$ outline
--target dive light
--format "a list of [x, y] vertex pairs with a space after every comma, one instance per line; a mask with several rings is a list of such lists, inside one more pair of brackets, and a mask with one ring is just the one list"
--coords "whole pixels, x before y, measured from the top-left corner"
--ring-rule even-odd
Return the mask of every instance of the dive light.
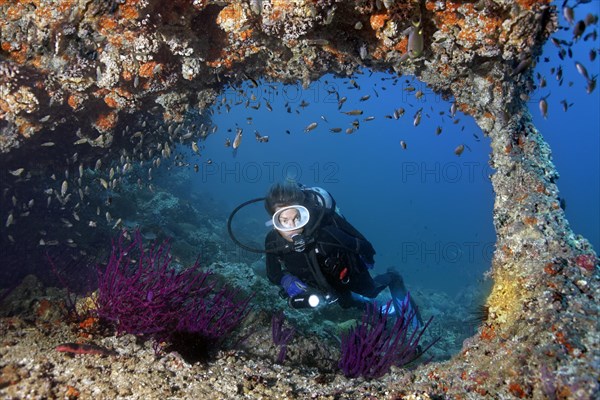
[[332, 299], [331, 295], [324, 295], [320, 292], [312, 290], [310, 290], [289, 298], [288, 302], [289, 302], [290, 307], [297, 309], [315, 308], [324, 303], [328, 304], [336, 301], [338, 299]]

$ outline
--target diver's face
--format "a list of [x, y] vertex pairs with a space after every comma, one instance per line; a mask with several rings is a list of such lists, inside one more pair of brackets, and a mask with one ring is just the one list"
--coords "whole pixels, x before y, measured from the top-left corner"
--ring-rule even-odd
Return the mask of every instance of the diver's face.
[[[298, 210], [291, 208], [282, 212], [279, 216], [279, 221], [283, 227], [288, 228], [292, 228], [300, 223], [300, 214]], [[302, 233], [303, 228], [293, 230], [285, 232], [278, 231], [280, 235], [288, 241], [292, 242], [292, 236]], [[284, 207], [280, 207], [275, 210], [277, 211]]]

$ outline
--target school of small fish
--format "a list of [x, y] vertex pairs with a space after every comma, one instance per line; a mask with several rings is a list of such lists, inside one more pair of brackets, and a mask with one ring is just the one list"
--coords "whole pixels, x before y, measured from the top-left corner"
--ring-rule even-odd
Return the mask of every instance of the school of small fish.
[[[240, 77], [238, 86], [232, 85], [215, 103], [205, 119], [164, 124], [147, 118], [134, 125], [125, 127], [124, 135], [132, 143], [130, 148], [99, 156], [93, 161], [81, 161], [79, 152], [75, 152], [66, 159], [67, 167], [61, 171], [53, 170], [45, 186], [37, 196], [22, 199], [17, 192], [5, 187], [3, 195], [12, 205], [3, 214], [5, 228], [9, 229], [9, 241], [14, 242], [15, 238], [10, 232], [23, 220], [39, 214], [38, 209], [57, 213], [60, 226], [73, 234], [58, 236], [49, 230], [41, 229], [37, 232], [36, 242], [41, 247], [63, 245], [77, 247], [78, 227], [96, 228], [103, 226], [116, 230], [124, 226], [126, 220], [113, 205], [113, 198], [117, 198], [122, 187], [132, 180], [138, 189], [154, 192], [153, 180], [160, 171], [181, 167], [200, 172], [202, 167], [213, 164], [213, 159], [204, 157], [205, 150], [204, 140], [211, 135], [222, 135], [217, 125], [208, 122], [215, 113], [232, 113], [236, 107], [244, 107], [248, 113], [280, 111], [300, 117], [316, 108], [315, 104], [322, 100], [303, 98], [292, 101], [290, 93], [302, 91], [300, 86], [275, 84], [243, 73]], [[382, 84], [362, 88], [359, 76], [365, 72], [358, 71], [353, 77], [336, 82], [321, 81], [325, 88], [325, 103], [331, 103], [335, 111], [328, 114], [319, 113], [295, 127], [279, 127], [275, 125], [265, 135], [254, 128], [254, 137], [259, 146], [275, 141], [279, 135], [299, 132], [318, 136], [321, 132], [354, 134], [385, 119], [394, 121], [403, 119], [404, 115], [412, 116], [412, 127], [422, 129], [426, 119], [432, 119], [433, 108], [423, 104], [434, 94], [416, 81], [394, 76], [382, 78]], [[582, 58], [574, 59], [576, 43], [596, 40], [597, 15], [588, 14], [583, 18], [577, 18], [577, 6], [590, 1], [578, 0], [572, 5], [566, 0], [562, 4], [562, 16], [568, 24], [569, 39], [552, 36], [549, 41], [558, 49], [558, 56], [561, 61], [569, 60], [579, 76], [572, 81], [583, 82], [587, 94], [594, 93], [598, 76], [589, 64], [596, 62], [598, 49], [592, 48], [587, 55], [588, 61]], [[401, 62], [411, 62], [423, 56], [425, 48], [420, 15], [415, 17], [404, 33], [408, 38], [408, 48]], [[232, 150], [234, 156], [255, 141], [242, 141], [244, 129], [236, 123], [235, 127], [225, 127], [220, 142]], [[383, 118], [367, 109], [368, 104], [392, 87], [403, 98], [382, 112]], [[441, 135], [446, 116], [455, 125], [461, 124], [457, 114], [460, 105], [453, 101], [447, 111], [439, 112], [443, 122], [432, 132], [437, 136]], [[525, 73], [540, 61], [528, 54], [523, 54], [510, 73], [515, 77]], [[27, 182], [33, 178], [32, 173], [24, 166], [17, 164], [7, 170], [7, 175], [17, 182]], [[98, 143], [103, 143], [107, 138], [101, 135], [94, 139], [82, 137], [78, 134], [68, 142], [78, 149], [87, 149]], [[549, 92], [539, 97], [538, 110], [545, 120], [548, 116], [554, 99]], [[49, 137], [38, 145], [45, 151], [58, 151], [62, 146], [58, 138]], [[556, 65], [549, 70], [560, 86], [568, 75], [562, 65]], [[538, 89], [545, 89], [550, 78], [538, 73], [534, 77]], [[257, 114], [245, 116], [242, 124], [247, 130], [253, 128]], [[469, 146], [465, 143], [458, 143], [452, 153], [460, 157]], [[557, 102], [565, 113], [575, 104], [565, 98]], [[405, 136], [398, 142], [400, 150], [409, 150]], [[289, 100], [281, 103], [273, 100], [286, 92]], [[360, 45], [363, 60], [368, 58], [368, 49]], [[454, 128], [446, 128], [444, 136], [451, 135]], [[362, 23], [356, 23], [355, 29], [363, 29]], [[311, 42], [315, 46], [328, 45], [324, 43]], [[474, 141], [480, 141], [479, 136], [473, 133]]]

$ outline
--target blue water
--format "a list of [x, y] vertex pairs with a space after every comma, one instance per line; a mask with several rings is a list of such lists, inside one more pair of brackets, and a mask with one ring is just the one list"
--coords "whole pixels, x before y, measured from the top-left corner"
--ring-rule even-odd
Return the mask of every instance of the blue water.
[[[582, 235], [590, 241], [597, 252], [600, 248], [600, 114], [600, 93], [597, 88], [592, 94], [586, 94], [586, 80], [576, 71], [575, 62], [583, 63], [591, 77], [600, 75], [599, 58], [592, 62], [589, 58], [590, 49], [600, 50], [600, 40], [596, 40], [580, 41], [573, 47], [573, 59], [567, 58], [562, 62], [558, 56], [558, 49], [549, 41], [544, 48], [544, 56], [550, 59], [549, 63], [541, 62], [535, 70], [547, 78], [548, 86], [533, 93], [529, 105], [536, 126], [551, 146], [554, 162], [560, 175], [558, 185], [561, 195], [566, 201], [566, 215], [575, 233]], [[597, 15], [600, 11], [600, 1], [595, 0], [588, 4], [579, 5], [575, 10], [577, 19], [583, 19], [588, 12]], [[551, 93], [548, 99], [549, 107], [548, 118], [544, 119], [538, 109], [539, 98]], [[561, 65], [563, 70], [563, 83], [560, 87], [555, 75], [550, 74], [550, 69]], [[572, 35], [572, 27], [567, 31], [560, 32], [553, 36], [571, 40]], [[563, 98], [574, 105], [564, 112], [560, 103]], [[560, 22], [563, 26], [567, 25], [561, 15]], [[589, 33], [593, 29], [587, 28], [585, 34]]]
[[[483, 273], [490, 268], [495, 239], [492, 218], [494, 196], [489, 176], [494, 171], [488, 166], [490, 143], [470, 117], [458, 112], [454, 119], [449, 116], [450, 102], [443, 100], [420, 82], [399, 78], [394, 86], [392, 75], [364, 70], [364, 74], [353, 77], [361, 89], [354, 88], [349, 78], [324, 77], [308, 86], [273, 84], [262, 81], [257, 89], [248, 84], [243, 88], [245, 98], [232, 89], [222, 95], [233, 108], [228, 113], [223, 106], [216, 110], [212, 120], [220, 129], [206, 140], [199, 171], [194, 179], [194, 190], [207, 192], [231, 209], [246, 200], [264, 195], [272, 183], [290, 178], [309, 186], [320, 186], [331, 192], [345, 216], [371, 241], [377, 250], [376, 265], [382, 271], [392, 266], [401, 271], [409, 286], [456, 294], [481, 284]], [[536, 126], [552, 148], [554, 161], [561, 177], [558, 183], [561, 195], [567, 202], [566, 214], [574, 231], [588, 238], [596, 249], [600, 248], [600, 232], [599, 90], [586, 94], [584, 80], [574, 68], [575, 59], [585, 64], [591, 76], [598, 74], [598, 61], [590, 62], [587, 57], [592, 44], [589, 40], [574, 47], [574, 58], [560, 62], [555, 46], [549, 42], [543, 51], [551, 62], [540, 61], [535, 70], [546, 76], [548, 86], [533, 93], [529, 104]], [[256, 235], [259, 242], [265, 231], [262, 221], [269, 217], [259, 204], [247, 212], [257, 219]], [[363, 115], [349, 116], [338, 111], [337, 98], [330, 92], [332, 87], [348, 98], [341, 111], [362, 109]], [[224, 145], [226, 137], [233, 140], [237, 126], [243, 128], [243, 139], [236, 153]], [[539, 97], [548, 94], [549, 112], [547, 121], [542, 118], [538, 109]], [[548, 70], [561, 64], [564, 68], [564, 82], [561, 87]], [[407, 110], [399, 120], [384, 118], [400, 106]], [[270, 137], [268, 144], [255, 141], [255, 130]], [[575, 104], [565, 114], [559, 102], [564, 98]], [[344, 133], [354, 120], [359, 120], [360, 128], [351, 134]], [[418, 127], [413, 126], [414, 114], [422, 107], [422, 118]], [[257, 98], [248, 105], [262, 104], [258, 111], [243, 105], [253, 95]], [[407, 90], [410, 86], [425, 93], [420, 100]], [[460, 157], [453, 152], [460, 143], [467, 146]], [[319, 124], [313, 131], [305, 132], [305, 128], [314, 121]], [[597, 10], [598, 2], [585, 5], [586, 10]], [[329, 132], [333, 126], [343, 128], [341, 133]], [[576, 12], [583, 17], [585, 7], [579, 5]], [[569, 38], [570, 31], [555, 36]], [[442, 128], [441, 135], [435, 135], [438, 125]], [[364, 95], [371, 95], [367, 101], [359, 101]], [[267, 100], [274, 110], [265, 110]], [[376, 117], [371, 121], [363, 121], [368, 116]], [[400, 140], [406, 143], [406, 150], [401, 147]]]

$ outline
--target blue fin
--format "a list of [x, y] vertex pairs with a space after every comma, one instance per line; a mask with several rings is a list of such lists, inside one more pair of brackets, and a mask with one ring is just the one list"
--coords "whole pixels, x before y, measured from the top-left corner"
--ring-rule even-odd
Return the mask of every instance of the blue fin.
[[392, 298], [393, 303], [396, 310], [402, 310], [406, 307], [406, 314], [411, 313], [414, 309], [414, 317], [412, 318], [411, 325], [413, 329], [419, 329], [423, 326], [418, 309], [412, 298], [411, 298], [409, 293], [406, 289], [401, 279], [395, 279], [390, 283], [389, 287]]

